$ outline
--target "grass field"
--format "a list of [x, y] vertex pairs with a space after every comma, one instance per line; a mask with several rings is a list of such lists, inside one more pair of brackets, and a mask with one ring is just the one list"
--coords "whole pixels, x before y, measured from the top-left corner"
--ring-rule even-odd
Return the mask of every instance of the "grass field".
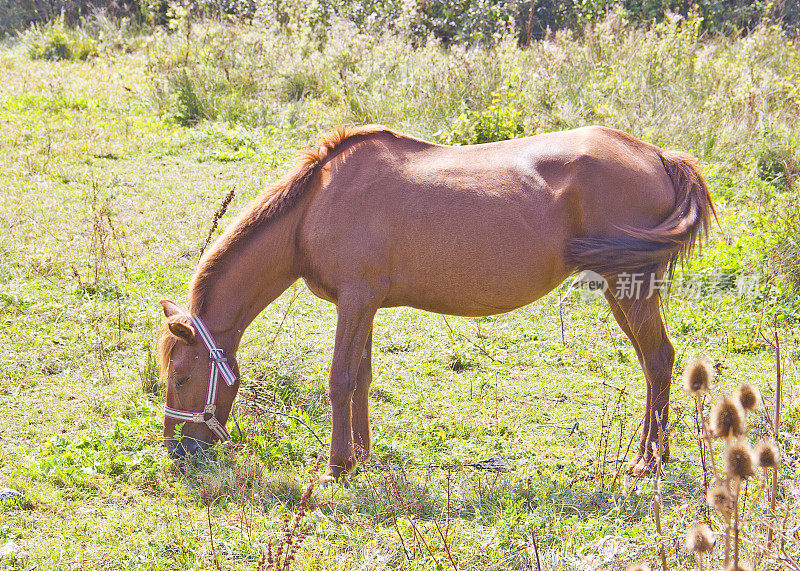
[[[672, 457], [657, 484], [652, 479], [630, 480], [623, 472], [644, 406], [645, 385], [635, 354], [603, 302], [582, 300], [563, 286], [531, 306], [492, 318], [452, 318], [402, 308], [379, 312], [376, 322], [372, 413], [375, 452], [348, 487], [314, 487], [310, 507], [289, 536], [305, 538], [290, 565], [292, 569], [538, 569], [594, 569], [620, 569], [641, 560], [661, 569], [662, 551], [670, 569], [693, 569], [693, 558], [681, 545], [688, 525], [705, 520], [719, 533], [724, 522], [705, 506], [693, 402], [680, 388], [680, 369], [695, 354], [707, 354], [718, 367], [717, 396], [747, 381], [760, 388], [769, 407], [774, 403], [775, 354], [767, 342], [775, 326], [783, 351], [783, 462], [774, 517], [758, 479], [752, 479], [743, 500], [742, 552], [761, 569], [785, 569], [800, 558], [798, 492], [800, 402], [797, 390], [799, 265], [800, 45], [774, 28], [761, 28], [745, 38], [702, 37], [695, 20], [670, 21], [645, 31], [613, 17], [577, 38], [566, 32], [522, 50], [509, 40], [493, 48], [441, 48], [432, 42], [414, 47], [401, 36], [368, 35], [336, 22], [324, 42], [263, 27], [177, 22], [177, 32], [133, 33], [104, 23], [67, 42], [89, 42], [87, 59], [56, 61], [40, 57], [53, 30], [36, 30], [0, 48], [0, 312], [3, 345], [0, 362], [0, 485], [24, 492], [24, 499], [0, 502], [0, 548], [12, 541], [20, 550], [0, 560], [9, 569], [256, 569], [261, 554], [278, 546], [317, 465], [330, 425], [326, 386], [335, 322], [335, 309], [296, 284], [264, 312], [245, 334], [239, 359], [245, 381], [230, 447], [218, 449], [218, 458], [180, 471], [170, 463], [160, 442], [163, 398], [152, 350], [163, 297], [185, 303], [187, 284], [219, 203], [232, 188], [237, 192], [224, 221], [291, 166], [296, 151], [338, 123], [378, 122], [430, 139], [458, 145], [597, 123], [618, 127], [663, 146], [691, 151], [700, 159], [721, 217], [704, 251], [678, 275], [702, 288], [674, 287], [666, 317], [677, 355], [672, 400]], [[770, 434], [766, 410], [751, 417], [751, 441]], [[252, 402], [303, 419], [309, 428], [285, 416], [255, 413]], [[734, 280], [742, 276], [758, 284], [751, 296], [741, 295]], [[768, 523], [788, 531], [766, 549]], [[479, 461], [495, 457], [510, 470], [483, 470]]]

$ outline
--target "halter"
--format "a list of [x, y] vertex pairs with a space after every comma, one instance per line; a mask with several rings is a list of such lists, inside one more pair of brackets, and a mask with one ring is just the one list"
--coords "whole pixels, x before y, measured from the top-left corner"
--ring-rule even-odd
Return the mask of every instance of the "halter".
[[218, 420], [215, 415], [216, 409], [216, 400], [220, 374], [229, 388], [235, 383], [236, 377], [232, 371], [222, 350], [216, 346], [215, 342], [202, 320], [196, 316], [190, 316], [191, 321], [210, 354], [210, 373], [204, 410], [200, 412], [185, 411], [169, 407], [165, 403], [164, 416], [181, 421], [206, 424], [211, 431], [219, 437], [221, 441], [226, 442], [230, 440], [230, 435], [226, 429]]

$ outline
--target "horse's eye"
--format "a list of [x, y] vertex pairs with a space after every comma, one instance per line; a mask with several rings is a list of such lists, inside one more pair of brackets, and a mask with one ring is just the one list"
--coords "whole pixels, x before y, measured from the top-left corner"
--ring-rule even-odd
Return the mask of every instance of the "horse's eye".
[[186, 383], [190, 378], [190, 376], [183, 376], [185, 377], [176, 378], [175, 381], [175, 387], [179, 387]]

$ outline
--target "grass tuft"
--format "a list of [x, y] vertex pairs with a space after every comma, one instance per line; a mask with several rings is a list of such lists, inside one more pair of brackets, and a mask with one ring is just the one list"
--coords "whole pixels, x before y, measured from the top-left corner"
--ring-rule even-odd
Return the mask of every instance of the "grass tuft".
[[99, 54], [98, 43], [82, 28], [67, 28], [62, 17], [44, 24], [34, 25], [20, 35], [21, 42], [26, 46], [28, 54], [32, 59], [38, 59], [55, 61], [62, 60], [75, 60], [84, 61]]

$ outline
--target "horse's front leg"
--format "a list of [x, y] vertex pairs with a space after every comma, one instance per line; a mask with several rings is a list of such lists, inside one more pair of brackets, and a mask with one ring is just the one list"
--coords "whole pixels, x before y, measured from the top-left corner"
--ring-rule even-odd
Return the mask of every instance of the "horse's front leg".
[[371, 435], [369, 419], [369, 390], [372, 380], [371, 354], [372, 350], [372, 333], [370, 331], [362, 356], [358, 371], [355, 391], [352, 398], [351, 409], [353, 439], [355, 458], [360, 462], [364, 461], [369, 457], [371, 449]]
[[337, 326], [333, 358], [329, 381], [329, 393], [332, 409], [332, 429], [329, 464], [325, 474], [321, 481], [326, 484], [345, 476], [355, 468], [356, 462], [353, 447], [353, 428], [351, 420], [351, 406], [358, 382], [358, 374], [364, 350], [371, 333], [374, 316], [380, 304], [374, 291], [358, 289], [340, 292], [337, 307]]

